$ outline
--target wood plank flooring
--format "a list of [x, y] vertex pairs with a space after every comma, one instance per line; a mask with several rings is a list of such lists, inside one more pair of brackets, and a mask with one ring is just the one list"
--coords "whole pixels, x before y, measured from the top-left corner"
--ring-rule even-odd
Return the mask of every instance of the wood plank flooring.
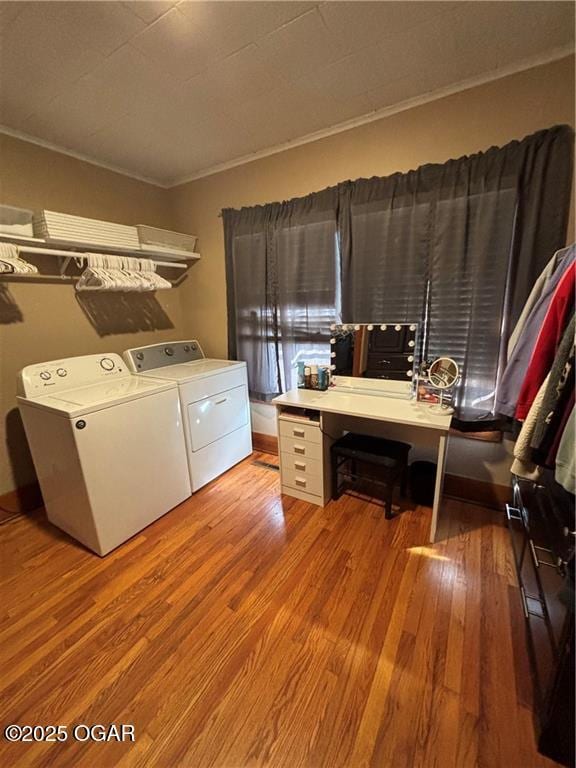
[[0, 529], [2, 601], [0, 652], [2, 668], [2, 724], [134, 723], [136, 743], [0, 743], [1, 766], [105, 767], [123, 766], [244, 768], [250, 766], [346, 768], [419, 766], [508, 768], [555, 765], [536, 752], [530, 712], [532, 694], [523, 642], [523, 624], [508, 539], [501, 515], [457, 501], [443, 502], [441, 543], [429, 546], [430, 509], [405, 506], [395, 519], [387, 522], [379, 505], [346, 496], [323, 509], [279, 495], [279, 474], [247, 460], [104, 559], [91, 554], [38, 517], [11, 522]]

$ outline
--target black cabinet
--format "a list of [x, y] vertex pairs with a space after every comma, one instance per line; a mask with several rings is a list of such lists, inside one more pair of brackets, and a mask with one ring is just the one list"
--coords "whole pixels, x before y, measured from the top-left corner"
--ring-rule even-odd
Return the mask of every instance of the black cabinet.
[[551, 472], [545, 472], [539, 484], [515, 478], [513, 483], [514, 497], [513, 506], [507, 506], [508, 523], [512, 541], [526, 628], [527, 650], [530, 658], [535, 692], [535, 721], [540, 752], [567, 766], [574, 766], [574, 691], [573, 680], [574, 656], [574, 499], [555, 483]]

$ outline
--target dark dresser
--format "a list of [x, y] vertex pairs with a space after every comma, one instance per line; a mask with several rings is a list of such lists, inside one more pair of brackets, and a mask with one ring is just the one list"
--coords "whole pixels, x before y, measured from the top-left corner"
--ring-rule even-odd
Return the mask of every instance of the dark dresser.
[[552, 472], [546, 470], [539, 482], [535, 483], [515, 477], [513, 481], [513, 505], [506, 508], [520, 588], [520, 597], [525, 618], [527, 647], [533, 675], [535, 699], [535, 722], [539, 751], [566, 766], [574, 766], [574, 556], [575, 530], [574, 497], [555, 482]]
[[371, 378], [381, 378], [407, 381], [407, 374], [411, 374], [414, 366], [417, 326], [401, 325], [396, 331], [396, 326], [390, 325], [384, 329], [375, 327], [369, 336], [366, 370], [363, 376]]

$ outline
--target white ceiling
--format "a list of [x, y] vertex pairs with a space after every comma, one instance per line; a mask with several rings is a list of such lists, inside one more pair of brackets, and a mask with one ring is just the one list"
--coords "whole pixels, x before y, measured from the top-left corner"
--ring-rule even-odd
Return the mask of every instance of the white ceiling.
[[183, 2], [149, 0], [145, 2], [0, 2], [0, 122], [6, 129], [166, 187], [290, 142], [331, 130], [339, 124], [373, 118], [374, 112], [432, 93], [565, 55], [574, 48], [574, 6], [573, 2]]

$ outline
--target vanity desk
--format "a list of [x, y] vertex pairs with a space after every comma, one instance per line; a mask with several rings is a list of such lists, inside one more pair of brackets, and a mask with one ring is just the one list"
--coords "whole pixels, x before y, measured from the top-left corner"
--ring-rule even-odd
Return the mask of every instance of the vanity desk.
[[424, 447], [437, 463], [437, 469], [430, 537], [431, 542], [435, 541], [443, 482], [448, 430], [451, 422], [452, 415], [434, 412], [430, 404], [417, 401], [409, 398], [410, 386], [408, 382], [390, 381], [347, 380], [344, 376], [339, 384], [325, 391], [295, 389], [275, 398], [272, 402], [276, 406], [282, 493], [322, 506], [326, 505], [331, 497], [330, 446], [346, 431], [388, 438]]

